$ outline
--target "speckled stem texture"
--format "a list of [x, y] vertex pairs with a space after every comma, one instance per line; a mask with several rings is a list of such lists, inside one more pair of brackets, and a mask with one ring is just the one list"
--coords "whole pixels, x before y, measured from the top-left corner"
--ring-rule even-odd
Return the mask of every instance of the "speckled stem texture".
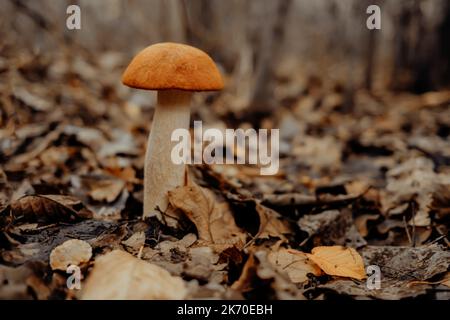
[[146, 153], [144, 173], [144, 217], [157, 216], [161, 219], [161, 214], [156, 210], [157, 206], [163, 212], [167, 209], [168, 203], [167, 192], [175, 188], [184, 184], [185, 176], [185, 164], [178, 165], [173, 163], [171, 159], [171, 153], [173, 146], [178, 142], [171, 142], [171, 136], [173, 131], [180, 128], [189, 129], [191, 92], [176, 90], [165, 90], [163, 91], [158, 91], [158, 102], [154, 116]]

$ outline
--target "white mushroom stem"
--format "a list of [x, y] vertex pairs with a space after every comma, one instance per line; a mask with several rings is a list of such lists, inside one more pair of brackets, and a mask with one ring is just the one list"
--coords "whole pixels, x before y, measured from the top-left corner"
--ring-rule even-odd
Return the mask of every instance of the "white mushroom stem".
[[185, 175], [185, 164], [173, 164], [171, 157], [171, 151], [176, 142], [171, 142], [171, 135], [174, 130], [183, 128], [189, 130], [190, 112], [191, 92], [178, 90], [165, 90], [163, 91], [158, 91], [158, 103], [154, 115], [146, 152], [144, 172], [144, 210], [143, 214], [144, 218], [151, 216], [161, 216], [157, 209], [158, 208], [163, 212], [168, 208], [168, 201], [167, 192], [179, 186], [184, 185]]

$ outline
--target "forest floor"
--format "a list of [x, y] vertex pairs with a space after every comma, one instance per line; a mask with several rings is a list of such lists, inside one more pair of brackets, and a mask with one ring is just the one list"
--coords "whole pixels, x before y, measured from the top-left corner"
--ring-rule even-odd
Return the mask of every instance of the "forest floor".
[[[260, 176], [258, 167], [238, 165], [189, 166], [189, 186], [179, 188], [170, 193], [171, 212], [163, 214], [163, 219], [142, 219], [144, 153], [151, 122], [154, 99], [148, 92], [127, 89], [119, 82], [125, 59], [120, 54], [106, 53], [94, 59], [78, 56], [70, 64], [64, 55], [33, 55], [8, 52], [0, 62], [0, 298], [64, 299], [87, 298], [138, 298], [161, 297], [161, 293], [152, 292], [156, 273], [163, 273], [164, 298], [329, 299], [339, 296], [359, 299], [450, 298], [450, 238], [450, 91], [417, 94], [357, 91], [349, 108], [344, 90], [312, 78], [302, 83], [286, 79], [277, 84], [278, 111], [260, 122], [263, 128], [280, 128], [280, 170], [276, 176]], [[236, 104], [235, 97], [223, 94], [204, 99], [204, 94], [197, 97], [192, 118], [202, 120], [212, 127], [249, 127], [240, 119], [252, 117], [230, 107]], [[82, 290], [68, 290], [66, 264], [80, 265]], [[139, 288], [132, 292], [123, 292], [124, 283]], [[108, 256], [115, 249], [132, 255]], [[139, 272], [140, 283], [135, 283], [130, 272]], [[160, 268], [146, 269], [150, 264], [161, 267], [171, 274], [161, 272]], [[131, 263], [140, 266], [126, 273]]]

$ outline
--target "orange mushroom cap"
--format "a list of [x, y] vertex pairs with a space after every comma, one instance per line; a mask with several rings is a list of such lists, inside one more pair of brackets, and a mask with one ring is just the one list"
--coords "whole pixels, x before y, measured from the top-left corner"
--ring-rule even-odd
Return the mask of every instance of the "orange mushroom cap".
[[188, 45], [173, 43], [160, 43], [149, 46], [137, 54], [128, 66], [122, 77], [123, 84], [133, 88], [152, 90], [163, 90], [174, 89], [192, 91], [206, 91], [221, 90], [224, 85], [221, 75], [214, 62], [206, 53], [201, 50]]

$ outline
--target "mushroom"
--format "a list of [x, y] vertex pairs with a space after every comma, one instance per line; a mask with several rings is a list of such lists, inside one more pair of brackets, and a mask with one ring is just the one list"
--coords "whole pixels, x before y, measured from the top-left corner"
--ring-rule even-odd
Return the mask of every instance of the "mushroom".
[[192, 93], [196, 91], [211, 91], [223, 89], [223, 80], [213, 60], [204, 52], [196, 48], [187, 45], [174, 43], [160, 43], [149, 46], [136, 55], [128, 66], [123, 75], [122, 80], [123, 84], [133, 88], [158, 91], [157, 105], [154, 113], [151, 131], [149, 136], [145, 159], [144, 172], [144, 196], [143, 217], [156, 216], [160, 217], [158, 209], [162, 212], [166, 211], [168, 204], [167, 192], [179, 186], [185, 185], [185, 164], [174, 164], [171, 159], [171, 151], [174, 144], [171, 140], [172, 132], [177, 129], [189, 129], [190, 115], [190, 106]]

